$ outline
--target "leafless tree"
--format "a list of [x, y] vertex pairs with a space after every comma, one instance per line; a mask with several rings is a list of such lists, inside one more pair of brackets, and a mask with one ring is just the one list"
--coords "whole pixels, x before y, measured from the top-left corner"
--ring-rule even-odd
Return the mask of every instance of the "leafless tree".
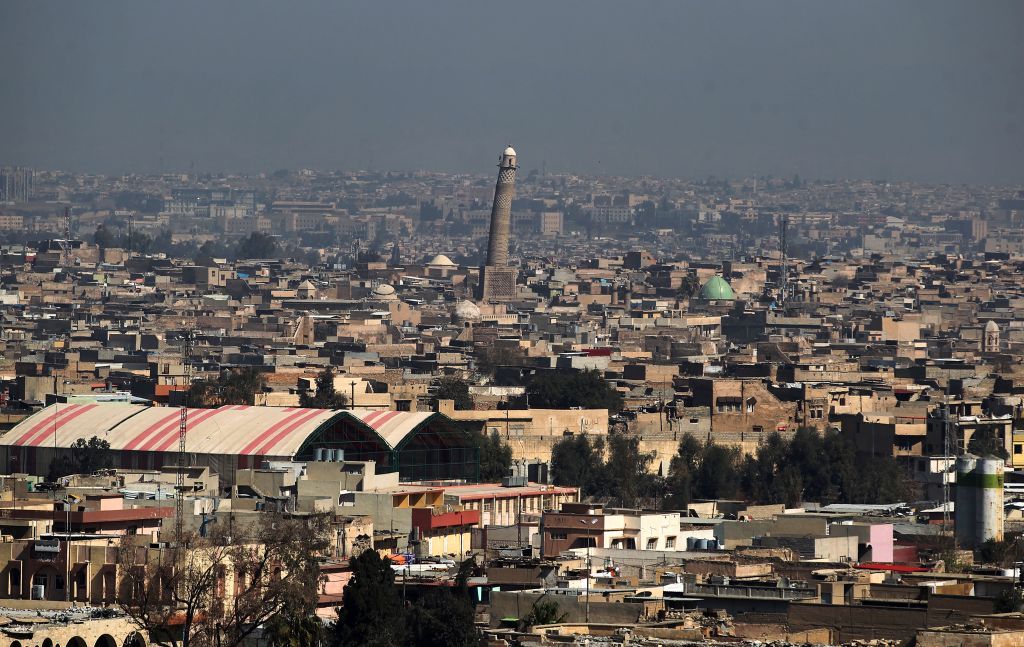
[[151, 633], [182, 647], [237, 647], [261, 626], [280, 614], [299, 622], [314, 612], [323, 580], [318, 559], [330, 546], [330, 516], [323, 514], [295, 517], [266, 513], [246, 528], [234, 523], [231, 534], [216, 526], [205, 538], [192, 534], [185, 537], [178, 548], [154, 549], [130, 536], [124, 538], [117, 553], [122, 572], [119, 601], [126, 614]]

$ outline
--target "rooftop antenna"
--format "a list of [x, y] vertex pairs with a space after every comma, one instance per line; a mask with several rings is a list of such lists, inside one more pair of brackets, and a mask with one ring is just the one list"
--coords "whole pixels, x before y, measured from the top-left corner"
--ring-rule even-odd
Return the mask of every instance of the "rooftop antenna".
[[62, 260], [65, 267], [71, 266], [71, 219], [70, 208], [66, 206], [64, 209], [63, 225], [64, 223], [64, 238], [61, 244], [62, 252]]
[[134, 216], [134, 212], [129, 212], [128, 217], [127, 225], [128, 231], [128, 243], [127, 256], [130, 258], [132, 254], [133, 240]]
[[[943, 478], [943, 506], [942, 529], [943, 537], [949, 532], [951, 519], [950, 508], [951, 496], [950, 473], [950, 466], [951, 456], [954, 451], [951, 430], [952, 422], [950, 413], [950, 387], [949, 374], [947, 370], [947, 383], [943, 400], [944, 455]], [[953, 533], [954, 549], [956, 546], [956, 532]]]
[[788, 273], [787, 240], [788, 216], [783, 215], [780, 224], [780, 255], [781, 259], [780, 278], [780, 287], [779, 306], [783, 305], [788, 297]]

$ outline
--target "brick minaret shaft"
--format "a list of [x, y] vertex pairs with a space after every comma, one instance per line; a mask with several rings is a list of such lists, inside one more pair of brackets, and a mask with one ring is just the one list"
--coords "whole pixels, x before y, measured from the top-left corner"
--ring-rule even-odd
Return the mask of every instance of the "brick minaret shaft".
[[499, 170], [495, 191], [490, 220], [490, 226], [486, 266], [493, 267], [503, 267], [508, 265], [511, 211], [511, 207], [515, 186], [517, 159], [515, 150], [509, 145], [500, 157]]

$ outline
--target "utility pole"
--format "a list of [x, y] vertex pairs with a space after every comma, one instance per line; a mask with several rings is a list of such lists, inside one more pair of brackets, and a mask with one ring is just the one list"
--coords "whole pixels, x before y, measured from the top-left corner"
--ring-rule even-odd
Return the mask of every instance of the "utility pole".
[[[951, 456], [958, 452], [958, 447], [954, 448], [953, 444], [952, 427], [953, 423], [950, 408], [950, 392], [949, 371], [947, 371], [947, 383], [944, 397], [942, 417], [943, 431], [944, 456], [943, 479], [943, 513], [942, 530], [944, 537], [950, 530], [951, 515], [950, 511], [951, 497], [950, 473], [951, 465]], [[956, 548], [956, 534], [955, 529], [952, 534], [954, 548]]]
[[591, 564], [591, 542], [592, 544], [591, 531], [592, 527], [597, 523], [598, 519], [583, 519], [579, 521], [587, 528], [587, 551], [586, 568], [585, 611], [585, 620], [589, 625], [590, 619], [590, 581], [592, 565]]
[[65, 601], [70, 603], [71, 597], [72, 575], [71, 552], [71, 538], [70, 523], [71, 499], [66, 489], [65, 490], [64, 504], [65, 510], [65, 534], [66, 562]]

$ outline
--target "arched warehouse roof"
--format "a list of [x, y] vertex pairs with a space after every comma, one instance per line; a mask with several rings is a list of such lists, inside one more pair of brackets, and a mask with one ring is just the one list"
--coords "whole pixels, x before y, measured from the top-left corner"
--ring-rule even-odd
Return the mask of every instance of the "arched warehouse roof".
[[[188, 413], [187, 449], [190, 456], [239, 456], [239, 465], [250, 464], [246, 457], [269, 457], [286, 460], [306, 457], [315, 445], [346, 449], [346, 457], [355, 460], [370, 458], [397, 467], [410, 459], [401, 460], [400, 452], [475, 448], [474, 439], [442, 414], [429, 412], [363, 411], [248, 406], [226, 406], [214, 409], [190, 409]], [[23, 449], [66, 449], [79, 439], [87, 440], [95, 436], [108, 441], [112, 450], [124, 453], [173, 453], [177, 451], [180, 409], [168, 407], [150, 407], [119, 403], [77, 403], [52, 405], [30, 416], [0, 438], [0, 447], [16, 454]]]

